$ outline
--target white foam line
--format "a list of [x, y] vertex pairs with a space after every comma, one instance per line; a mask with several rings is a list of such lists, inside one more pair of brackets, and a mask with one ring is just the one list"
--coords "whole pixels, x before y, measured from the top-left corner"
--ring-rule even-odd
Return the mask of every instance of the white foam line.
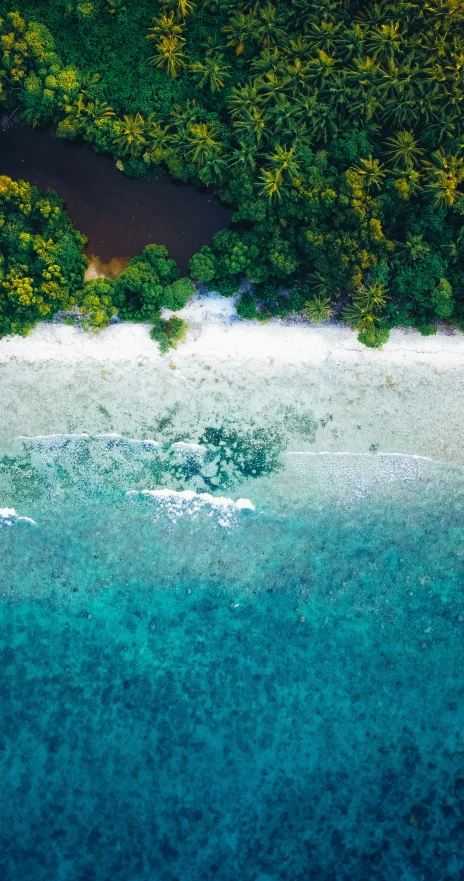
[[64, 434], [57, 433], [53, 434], [32, 436], [25, 436], [23, 435], [17, 436], [16, 440], [23, 441], [33, 441], [52, 440], [56, 439], [79, 438], [87, 438], [91, 436], [85, 433], [73, 434]]
[[152, 439], [139, 439], [127, 437], [116, 433], [91, 434], [87, 433], [63, 434], [57, 433], [48, 435], [26, 436], [20, 435], [15, 439], [19, 441], [35, 442], [33, 441], [41, 442], [59, 440], [65, 441], [75, 439], [101, 439], [105, 440], [112, 439], [118, 439], [127, 443], [142, 444], [146, 446], [158, 447], [161, 445]]
[[208, 493], [197, 493], [192, 490], [175, 491], [167, 488], [157, 490], [130, 490], [125, 495], [142, 495], [155, 498], [191, 501], [197, 500], [204, 504], [208, 504], [214, 507], [230, 507], [240, 510], [244, 509], [255, 510], [255, 507], [249, 499], [241, 498], [235, 501], [227, 497], [215, 497]]
[[289, 456], [329, 456], [333, 457], [338, 456], [359, 457], [363, 457], [372, 459], [377, 458], [389, 458], [394, 457], [408, 459], [412, 459], [432, 462], [438, 464], [442, 464], [440, 461], [427, 456], [423, 456], [415, 454], [398, 453], [394, 452], [390, 453], [361, 453], [345, 451], [286, 451], [284, 455]]
[[180, 441], [175, 443], [170, 446], [173, 450], [180, 449], [191, 450], [197, 452], [204, 452], [206, 448], [199, 444], [193, 443], [189, 443]]
[[217, 514], [219, 525], [225, 527], [230, 526], [236, 513], [243, 510], [256, 510], [250, 499], [240, 498], [236, 501], [226, 497], [215, 497], [208, 493], [197, 493], [191, 490], [177, 491], [165, 488], [157, 490], [131, 490], [126, 493], [127, 496], [142, 496], [159, 502], [170, 520], [175, 523], [178, 517], [188, 514], [194, 517], [198, 514], [200, 510], [209, 509], [208, 515]]

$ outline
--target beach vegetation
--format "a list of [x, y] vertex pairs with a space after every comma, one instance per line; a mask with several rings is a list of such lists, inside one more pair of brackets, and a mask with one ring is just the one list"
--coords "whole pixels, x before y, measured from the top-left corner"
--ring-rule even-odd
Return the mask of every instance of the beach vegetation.
[[160, 318], [157, 319], [150, 331], [150, 337], [159, 344], [160, 351], [163, 355], [170, 349], [175, 348], [179, 342], [185, 341], [186, 333], [188, 325], [182, 319], [177, 316], [172, 316], [167, 320]]
[[57, 312], [70, 309], [76, 304], [87, 262], [83, 252], [85, 240], [73, 227], [60, 199], [53, 191], [42, 192], [23, 181], [14, 181], [5, 176], [0, 176], [0, 336], [11, 333], [26, 334], [37, 321], [52, 318]]
[[240, 317], [251, 320], [258, 318], [258, 311], [255, 297], [249, 292], [244, 292], [237, 303], [237, 313]]
[[[368, 345], [378, 344], [395, 324], [425, 328], [440, 320], [464, 323], [464, 82], [462, 76], [464, 9], [462, 3], [389, 0], [374, 5], [366, 0], [243, 2], [236, 0], [67, 0], [16, 0], [14, 12], [8, 0], [0, 0], [0, 101], [5, 114], [30, 125], [55, 126], [59, 137], [87, 139], [98, 151], [112, 154], [121, 171], [141, 177], [167, 172], [179, 180], [206, 187], [234, 208], [232, 228], [216, 235], [190, 262], [191, 279], [229, 296], [245, 282], [251, 283], [238, 304], [241, 315], [260, 319], [299, 310], [316, 322], [333, 314], [348, 321]], [[135, 259], [114, 286], [111, 299], [121, 316], [154, 321], [164, 301], [182, 303], [188, 291], [187, 282], [170, 289], [178, 278], [162, 279], [146, 255]], [[266, 285], [281, 287], [287, 294], [266, 293]]]
[[72, 311], [71, 321], [79, 319], [85, 329], [102, 329], [118, 312], [120, 319], [149, 322], [163, 330], [159, 340], [170, 348], [182, 339], [185, 331], [184, 322], [175, 315], [162, 323], [160, 311], [164, 308], [175, 311], [183, 308], [194, 290], [190, 278], [180, 278], [175, 262], [169, 258], [166, 246], [148, 245], [140, 256], [134, 258], [116, 279], [101, 278], [85, 280], [84, 275], [88, 262], [83, 252], [86, 241], [74, 228], [61, 200], [53, 191], [40, 191], [24, 181], [15, 181], [0, 175], [0, 335], [28, 333], [37, 321], [53, 318], [57, 313]]
[[306, 302], [303, 312], [309, 320], [315, 324], [319, 324], [321, 321], [329, 319], [333, 313], [333, 311], [330, 298], [316, 295]]

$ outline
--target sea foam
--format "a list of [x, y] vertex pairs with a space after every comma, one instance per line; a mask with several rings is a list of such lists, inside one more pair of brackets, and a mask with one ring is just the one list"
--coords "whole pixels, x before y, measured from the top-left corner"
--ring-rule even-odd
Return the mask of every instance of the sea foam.
[[33, 446], [40, 449], [58, 450], [67, 445], [74, 442], [87, 441], [100, 441], [108, 445], [119, 444], [151, 449], [160, 447], [159, 443], [151, 439], [139, 439], [128, 437], [115, 433], [101, 433], [97, 434], [79, 433], [70, 434], [60, 433], [55, 434], [31, 436], [18, 436], [17, 440], [26, 445]]
[[431, 457], [414, 454], [400, 453], [396, 452], [388, 453], [377, 452], [374, 454], [370, 452], [329, 451], [293, 451], [286, 451], [284, 455], [291, 456], [346, 457], [368, 458], [372, 460], [374, 456], [379, 460], [387, 460], [391, 458], [395, 458], [407, 460], [419, 460], [429, 462], [437, 462], [439, 465], [439, 460], [432, 459]]
[[22, 522], [34, 525], [36, 525], [34, 520], [28, 517], [20, 516], [16, 513], [15, 509], [11, 508], [0, 508], [0, 527], [5, 526], [11, 526], [17, 523]]
[[200, 511], [205, 511], [208, 516], [216, 516], [218, 524], [223, 527], [231, 526], [237, 515], [240, 511], [247, 510], [254, 511], [255, 507], [249, 499], [241, 498], [235, 501], [227, 497], [215, 497], [208, 493], [197, 493], [191, 490], [177, 491], [165, 488], [157, 490], [128, 491], [127, 496], [141, 496], [156, 502], [159, 513], [164, 513], [174, 524], [178, 518], [187, 514], [194, 517], [198, 515]]

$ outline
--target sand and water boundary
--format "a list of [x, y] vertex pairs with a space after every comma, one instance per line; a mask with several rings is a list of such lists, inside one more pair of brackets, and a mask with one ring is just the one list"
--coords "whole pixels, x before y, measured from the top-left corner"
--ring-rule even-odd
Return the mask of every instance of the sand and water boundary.
[[180, 314], [189, 324], [186, 343], [162, 357], [150, 338], [148, 326], [121, 322], [93, 335], [59, 322], [41, 323], [27, 338], [7, 337], [0, 341], [0, 380], [1, 398], [0, 445], [5, 449], [13, 436], [80, 432], [114, 432], [139, 437], [196, 443], [205, 427], [235, 424], [242, 431], [261, 429], [272, 434], [275, 427], [284, 425], [288, 435], [288, 448], [299, 452], [392, 453], [430, 457], [443, 462], [461, 464], [464, 458], [463, 430], [464, 396], [464, 334], [439, 331], [436, 336], [425, 338], [415, 331], [393, 330], [388, 344], [378, 351], [364, 348], [350, 329], [332, 324], [314, 327], [303, 321], [245, 322], [236, 316], [233, 300], [211, 295], [194, 297]]

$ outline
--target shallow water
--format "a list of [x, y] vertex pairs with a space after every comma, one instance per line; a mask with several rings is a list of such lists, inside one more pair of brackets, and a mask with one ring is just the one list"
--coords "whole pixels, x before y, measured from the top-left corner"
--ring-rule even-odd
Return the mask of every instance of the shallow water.
[[5, 879], [125, 879], [147, 881], [318, 879], [451, 879], [462, 878], [464, 833], [463, 661], [464, 485], [462, 470], [419, 458], [384, 456], [296, 456], [265, 443], [260, 435], [229, 439], [211, 434], [195, 445], [143, 441], [109, 435], [20, 438], [0, 462], [1, 720], [0, 878]]
[[189, 259], [205, 244], [209, 244], [213, 235], [229, 225], [232, 211], [211, 195], [190, 186], [175, 183], [169, 176], [142, 182], [125, 175], [118, 170], [113, 159], [95, 152], [88, 145], [59, 139], [48, 132], [30, 128], [17, 128], [4, 132], [0, 131], [0, 175], [5, 174], [17, 179], [21, 178], [40, 188], [53, 188], [63, 199], [75, 227], [88, 238], [87, 254], [98, 256], [103, 262], [118, 257], [122, 258], [136, 256], [150, 243], [164, 244], [182, 272], [187, 274]]

